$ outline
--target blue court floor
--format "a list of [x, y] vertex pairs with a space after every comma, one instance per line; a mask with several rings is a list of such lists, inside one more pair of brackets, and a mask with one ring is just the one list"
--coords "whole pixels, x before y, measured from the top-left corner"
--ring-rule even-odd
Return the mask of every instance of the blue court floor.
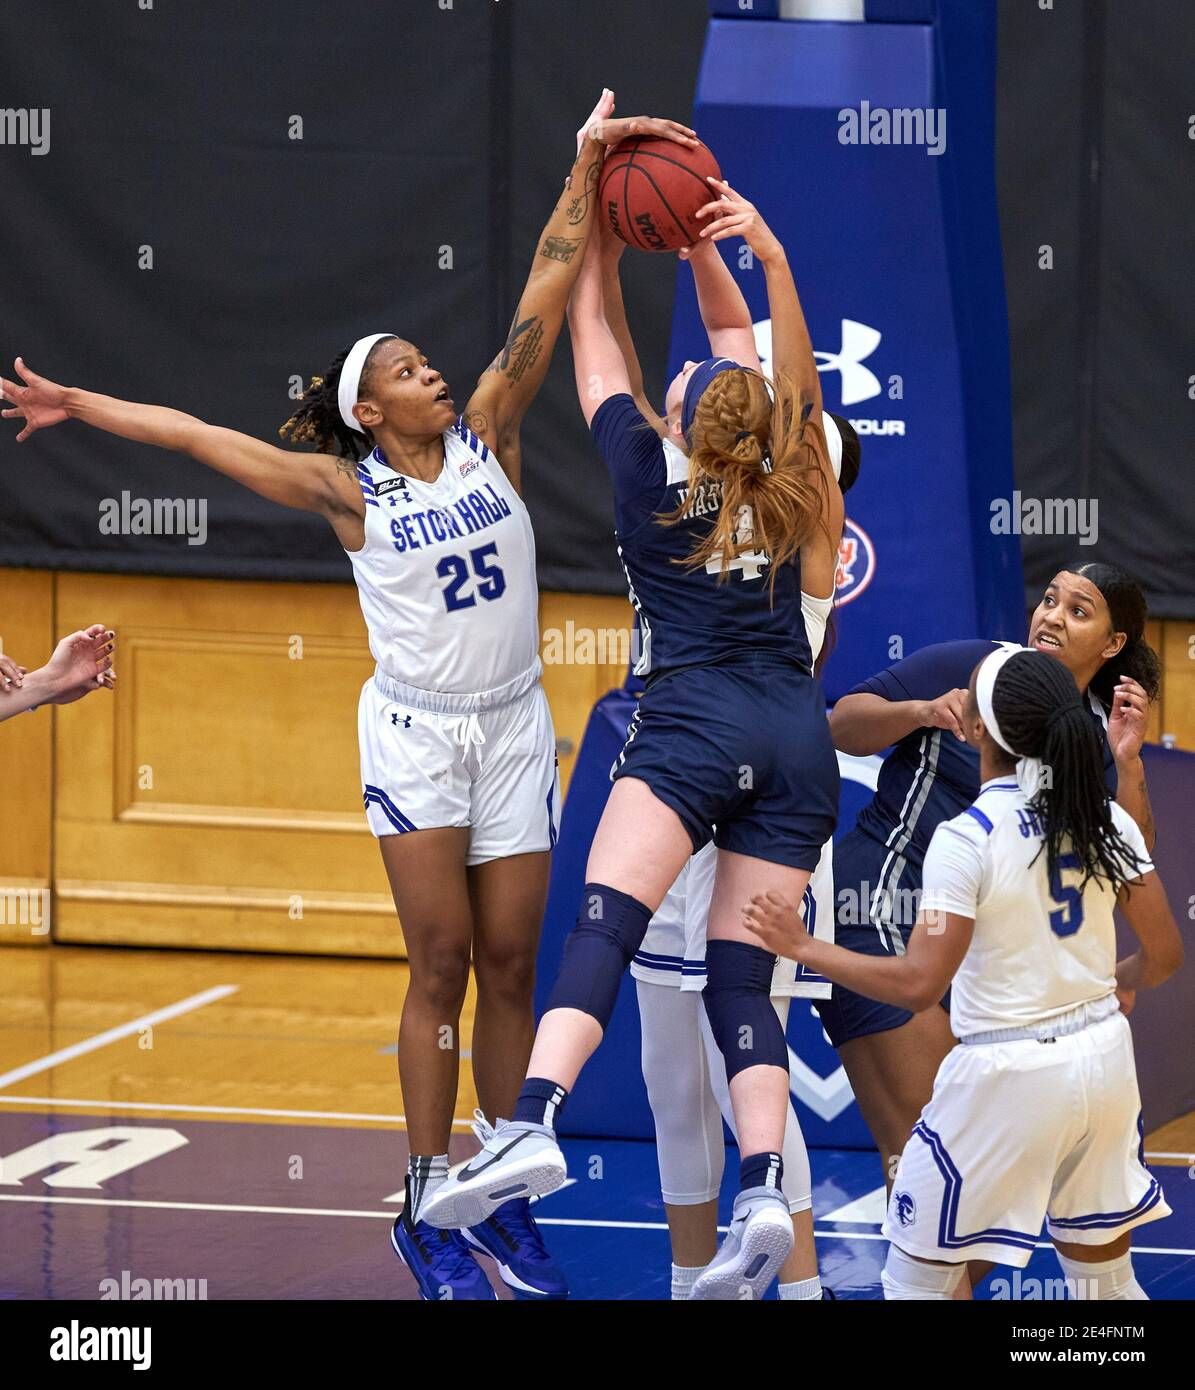
[[[400, 1202], [406, 1138], [400, 1130], [284, 1124], [227, 1123], [181, 1114], [175, 1119], [139, 1119], [125, 1110], [106, 1115], [70, 1113], [25, 1097], [17, 1109], [0, 1111], [0, 1297], [11, 1299], [91, 1298], [137, 1279], [190, 1280], [192, 1295], [216, 1299], [414, 1298], [413, 1282], [389, 1250], [388, 1229]], [[567, 1187], [537, 1205], [537, 1214], [578, 1299], [667, 1299], [669, 1284], [669, 1250], [651, 1143], [571, 1140], [565, 1146], [572, 1176]], [[842, 1299], [878, 1299], [885, 1243], [879, 1233], [883, 1196], [875, 1153], [814, 1150], [815, 1218], [823, 1278]], [[1136, 1254], [1139, 1280], [1154, 1299], [1195, 1299], [1195, 1186], [1185, 1165], [1155, 1167], [1174, 1215], [1144, 1228]], [[1055, 1279], [1060, 1273], [1050, 1250], [1038, 1250], [1022, 1278]], [[454, 1138], [453, 1161], [474, 1150], [471, 1138]], [[729, 1161], [723, 1196], [724, 1221], [736, 1163]]]

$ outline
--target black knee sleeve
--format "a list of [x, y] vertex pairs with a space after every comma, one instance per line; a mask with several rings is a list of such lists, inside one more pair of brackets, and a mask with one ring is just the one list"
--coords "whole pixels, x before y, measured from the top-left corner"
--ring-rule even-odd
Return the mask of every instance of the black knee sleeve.
[[757, 1065], [776, 1065], [788, 1071], [788, 1053], [783, 1028], [770, 1000], [771, 983], [776, 958], [761, 947], [739, 942], [716, 940], [707, 943], [706, 962], [707, 981], [703, 993], [703, 999], [713, 1035], [725, 1062], [728, 1080], [744, 1069]]
[[589, 883], [585, 885], [576, 925], [566, 940], [563, 958], [547, 1008], [576, 1008], [595, 1017], [604, 1030], [612, 1014], [622, 977], [644, 937], [652, 914], [646, 906], [629, 895], [600, 884]]

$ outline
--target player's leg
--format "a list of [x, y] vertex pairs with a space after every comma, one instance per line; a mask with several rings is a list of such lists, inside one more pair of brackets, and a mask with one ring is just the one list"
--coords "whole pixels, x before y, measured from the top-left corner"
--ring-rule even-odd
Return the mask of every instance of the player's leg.
[[[533, 993], [536, 955], [547, 892], [550, 858], [546, 850], [491, 860], [468, 868], [474, 925], [473, 958], [477, 997], [472, 1038], [472, 1065], [481, 1113], [473, 1130], [484, 1144], [501, 1118], [512, 1114], [522, 1081], [534, 1032]], [[503, 1281], [519, 1293], [538, 1298], [567, 1298], [567, 1279], [546, 1247], [525, 1197], [515, 1197], [498, 1207], [488, 1219], [462, 1233], [471, 1247], [494, 1258]]]
[[964, 1264], [933, 1261], [908, 1254], [894, 1242], [890, 1246], [881, 1278], [885, 1301], [909, 1301], [914, 1300], [949, 1301], [955, 1298], [957, 1285], [966, 1270]]
[[414, 1275], [423, 1299], [493, 1299], [493, 1290], [465, 1244], [455, 1233], [447, 1243], [422, 1220], [422, 1208], [448, 1174], [448, 1146], [457, 1095], [460, 1047], [460, 1014], [468, 979], [472, 925], [465, 866], [468, 831], [464, 828], [441, 828], [381, 836], [379, 843], [408, 952], [409, 982], [401, 1013], [398, 1046], [400, 1083], [410, 1151], [404, 1208], [391, 1233], [392, 1247]]
[[687, 1299], [697, 1275], [712, 1259], [717, 1249], [717, 1201], [725, 1160], [722, 1117], [711, 1086], [706, 1051], [701, 1042], [702, 1006], [700, 993], [637, 978], [636, 984], [641, 1023], [642, 1069], [654, 1120], [658, 1163], [672, 1253], [672, 1299]]
[[774, 891], [799, 904], [811, 872], [720, 848], [708, 924], [706, 984], [703, 997], [711, 1031], [726, 1067], [729, 1096], [739, 1142], [740, 1182], [730, 1229], [714, 1260], [694, 1284], [694, 1299], [760, 1298], [792, 1250], [793, 1234], [789, 1205], [783, 1194], [783, 1148], [789, 1104], [788, 1052], [782, 1025], [769, 999], [775, 956], [760, 947], [740, 919], [742, 907], [753, 894]]
[[621, 980], [646, 931], [650, 917], [693, 850], [694, 839], [677, 812], [654, 795], [647, 783], [626, 775], [615, 782], [591, 847], [577, 925], [569, 937], [548, 1009], [540, 1023], [514, 1114], [484, 1145], [481, 1153], [440, 1187], [424, 1211], [432, 1225], [458, 1228], [477, 1225], [513, 1196], [543, 1195], [559, 1188], [568, 1172], [554, 1133], [555, 1117], [585, 1062], [598, 1045], [613, 1010]]
[[548, 887], [550, 855], [545, 851], [492, 860], [467, 869], [474, 927], [472, 949], [477, 996], [472, 1039], [472, 1068], [480, 1107], [490, 1120], [512, 1116], [534, 1037], [533, 994], [536, 958]]
[[897, 1162], [929, 1096], [942, 1061], [955, 1044], [947, 1012], [937, 1005], [897, 1026], [841, 1042], [836, 1046], [859, 1107], [879, 1151], [886, 1188], [890, 1194]]
[[1131, 1258], [1131, 1232], [1126, 1231], [1106, 1245], [1087, 1245], [1053, 1239], [1054, 1246], [1067, 1283], [1069, 1298], [1081, 1300], [1118, 1301], [1148, 1301], [1148, 1296], [1137, 1281]]
[[548, 1079], [567, 1090], [572, 1087], [583, 1066], [598, 1044], [611, 1014], [622, 974], [643, 938], [651, 916], [694, 849], [691, 837], [677, 812], [657, 798], [646, 782], [627, 776], [615, 782], [591, 846], [586, 869], [586, 884], [576, 926], [570, 935], [552, 999], [537, 1031], [527, 1076]]
[[1143, 1300], [1149, 1298], [1135, 1279], [1130, 1250], [1132, 1229], [1171, 1214], [1160, 1185], [1145, 1163], [1142, 1115], [1130, 1029], [1125, 1015], [1118, 1011], [1071, 1036], [1060, 1037], [1053, 1047], [1081, 1080], [1083, 1113], [1092, 1119], [1058, 1167], [1048, 1213], [1047, 1230], [1055, 1246], [1071, 1297], [1099, 1300]]
[[[813, 1229], [812, 1182], [808, 1153], [790, 1095], [782, 1151], [783, 1162], [782, 1190], [789, 1206], [793, 1231], [793, 1248], [778, 1272], [781, 1299], [812, 1300], [822, 1297]], [[724, 1062], [709, 1027], [708, 1019], [703, 1017], [701, 1022], [711, 1088], [721, 1115], [733, 1133], [734, 1122]], [[791, 1000], [787, 997], [773, 997], [771, 1002], [784, 1029]]]

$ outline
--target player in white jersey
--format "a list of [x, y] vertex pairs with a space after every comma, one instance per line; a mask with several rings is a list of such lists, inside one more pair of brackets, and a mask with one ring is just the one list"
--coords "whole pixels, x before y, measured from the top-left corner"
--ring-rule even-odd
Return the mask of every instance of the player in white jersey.
[[16, 364], [22, 383], [0, 382], [23, 428], [17, 440], [70, 417], [137, 441], [185, 452], [277, 503], [323, 515], [351, 560], [377, 670], [360, 694], [358, 723], [365, 808], [379, 844], [403, 930], [410, 971], [399, 1034], [400, 1073], [410, 1153], [406, 1202], [390, 1238], [426, 1298], [494, 1299], [494, 1293], [472, 1251], [492, 1255], [505, 1282], [530, 1296], [565, 1296], [568, 1286], [543, 1247], [524, 1200], [511, 1204], [462, 1236], [435, 1231], [419, 1220], [421, 1204], [444, 1176], [457, 1092], [460, 1014], [472, 960], [478, 988], [471, 1057], [480, 1105], [478, 1132], [513, 1110], [533, 1037], [532, 984], [558, 810], [554, 736], [540, 677], [534, 540], [519, 490], [519, 424], [543, 380], [593, 224], [603, 147], [636, 132], [697, 144], [689, 128], [652, 118], [611, 119], [613, 94], [606, 91], [583, 126], [573, 170], [543, 233], [507, 339], [459, 414], [442, 376], [412, 342], [385, 332], [361, 338], [310, 384], [281, 434], [318, 451], [300, 455], [166, 408], [132, 403], [59, 386]]
[[[951, 1027], [959, 1043], [942, 1061], [931, 1097], [902, 1153], [884, 1227], [891, 1244], [883, 1279], [887, 1299], [950, 1299], [967, 1264], [974, 1284], [995, 1263], [1025, 1266], [1045, 1224], [1074, 1298], [1143, 1299], [1130, 1259], [1130, 1230], [1170, 1213], [1159, 1185], [1144, 1164], [1140, 1101], [1126, 1007], [1137, 989], [1162, 984], [1182, 963], [1182, 941], [1137, 824], [1106, 792], [1098, 735], [1068, 670], [1041, 652], [1014, 648], [989, 654], [972, 674], [962, 725], [981, 757], [981, 792], [972, 807], [936, 829], [925, 860], [920, 914], [905, 956], [870, 957], [809, 939], [792, 907], [769, 894], [746, 905], [743, 918], [771, 948], [789, 953], [852, 990], [913, 1009], [925, 1008], [951, 985]], [[1113, 910], [1120, 907], [1140, 944], [1137, 953], [1117, 963]]]
[[[702, 1006], [708, 922], [714, 887], [717, 850], [711, 842], [691, 857], [663, 898], [631, 963], [640, 1015], [643, 1072], [654, 1121], [659, 1169], [672, 1250], [671, 1292], [673, 1299], [685, 1299], [717, 1248], [717, 1199], [725, 1163], [724, 1121], [736, 1132], [725, 1067]], [[725, 356], [762, 372], [755, 344], [751, 312], [738, 285], [715, 245], [703, 243], [678, 252], [691, 267], [711, 356]], [[810, 1163], [796, 1113], [790, 1101], [784, 1134], [782, 1187], [793, 1217], [794, 1245], [778, 1274], [781, 1299], [822, 1298], [813, 1230]], [[680, 472], [687, 473], [688, 461], [648, 399], [621, 292], [619, 266], [626, 244], [611, 233], [604, 219], [597, 234], [601, 246], [603, 311], [622, 352], [634, 402], [663, 438], [665, 454]], [[818, 664], [834, 598], [836, 545], [809, 557], [802, 569], [801, 607], [813, 660]], [[784, 1025], [792, 998], [829, 997], [830, 982], [811, 977], [798, 964], [781, 958], [776, 962], [771, 991], [773, 1006]], [[844, 494], [856, 479], [859, 465], [859, 443], [848, 421], [823, 412], [829, 462]], [[833, 941], [832, 855], [828, 843], [804, 893], [805, 920]]]

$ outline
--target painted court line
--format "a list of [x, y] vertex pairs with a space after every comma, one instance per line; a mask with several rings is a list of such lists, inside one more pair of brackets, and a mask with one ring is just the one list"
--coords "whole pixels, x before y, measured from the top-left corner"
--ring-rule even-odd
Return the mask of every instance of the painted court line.
[[[141, 1110], [222, 1115], [239, 1115], [284, 1118], [350, 1120], [391, 1123], [406, 1125], [405, 1115], [371, 1113], [240, 1107], [104, 1100], [68, 1099], [52, 1097], [0, 1096], [0, 1104], [25, 1105], [43, 1105], [49, 1107], [81, 1107], [101, 1110]], [[465, 1119], [453, 1119], [453, 1128], [469, 1128], [472, 1122]]]
[[233, 985], [223, 985], [214, 987], [50, 1054], [0, 1075], [0, 1088], [11, 1085], [136, 1033], [143, 1028], [152, 1026], [204, 1006], [237, 991], [238, 987]]
[[[0, 1194], [0, 1202], [15, 1202], [144, 1209], [249, 1214], [265, 1214], [394, 1220], [394, 1209], [387, 1211], [224, 1204], [128, 1199], [72, 1197], [30, 1194]], [[667, 1231], [667, 1223], [594, 1219], [553, 1218], [536, 1215], [537, 1225], [651, 1231]], [[852, 1241], [886, 1239], [879, 1233], [844, 1232], [815, 1229], [817, 1239]], [[1194, 1256], [1195, 1249], [1135, 1246], [1132, 1253], [1180, 1256]], [[1036, 1249], [1052, 1249], [1051, 1242], [1037, 1242]], [[724, 1233], [728, 1228], [721, 1226], [717, 1229]]]

